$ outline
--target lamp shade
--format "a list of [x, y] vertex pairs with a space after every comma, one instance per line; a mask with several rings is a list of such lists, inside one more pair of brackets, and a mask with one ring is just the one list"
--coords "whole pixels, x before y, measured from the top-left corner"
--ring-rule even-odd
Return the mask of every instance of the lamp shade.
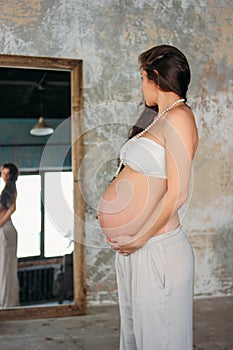
[[37, 123], [30, 131], [30, 134], [34, 136], [44, 136], [52, 134], [54, 131], [54, 129], [46, 123], [45, 122], [43, 117], [41, 116], [39, 119], [38, 125]]

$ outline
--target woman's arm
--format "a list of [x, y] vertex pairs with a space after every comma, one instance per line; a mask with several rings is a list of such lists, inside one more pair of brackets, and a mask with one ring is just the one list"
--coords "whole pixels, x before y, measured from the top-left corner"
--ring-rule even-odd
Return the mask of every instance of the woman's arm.
[[0, 227], [4, 225], [6, 221], [7, 222], [8, 221], [13, 213], [14, 211], [15, 213], [16, 207], [16, 199], [13, 204], [8, 208], [0, 218]]
[[179, 110], [179, 112], [174, 111], [169, 113], [167, 119], [165, 119], [164, 136], [166, 144], [166, 156], [167, 178], [167, 191], [151, 213], [147, 221], [135, 236], [127, 236], [117, 237], [108, 242], [114, 249], [118, 249], [119, 247], [125, 252], [131, 253], [145, 244], [147, 240], [164, 227], [169, 227], [169, 221], [187, 199], [189, 188], [190, 177], [191, 173], [192, 161], [194, 155], [197, 147], [197, 130], [192, 112], [187, 112], [183, 110]]

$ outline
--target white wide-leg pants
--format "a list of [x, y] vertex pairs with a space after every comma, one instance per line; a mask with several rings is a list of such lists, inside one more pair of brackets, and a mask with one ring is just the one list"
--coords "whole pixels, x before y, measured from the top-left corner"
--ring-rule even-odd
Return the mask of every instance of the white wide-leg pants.
[[17, 232], [11, 220], [8, 220], [4, 225], [0, 227], [0, 308], [14, 307], [19, 305], [19, 289], [17, 272], [18, 266], [16, 254], [17, 252]]
[[120, 350], [192, 350], [193, 342], [192, 331], [192, 321], [194, 274], [194, 257], [192, 248], [180, 225], [177, 229], [151, 238], [144, 246], [129, 256], [125, 257], [118, 253], [116, 255], [116, 267], [121, 323]]

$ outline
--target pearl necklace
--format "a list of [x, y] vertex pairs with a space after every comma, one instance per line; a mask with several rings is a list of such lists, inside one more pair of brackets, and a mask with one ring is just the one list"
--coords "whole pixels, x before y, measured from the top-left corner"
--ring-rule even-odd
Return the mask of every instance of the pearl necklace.
[[[129, 142], [133, 142], [138, 138], [140, 137], [146, 132], [161, 119], [164, 115], [178, 104], [178, 103], [185, 102], [185, 99], [182, 98], [177, 100], [172, 104], [166, 108], [163, 112], [159, 113], [154, 119], [152, 123], [150, 124], [143, 130], [130, 139]], [[120, 163], [114, 177], [117, 177], [123, 164], [124, 164], [124, 157], [126, 153], [127, 148], [126, 146], [124, 153], [120, 158]]]

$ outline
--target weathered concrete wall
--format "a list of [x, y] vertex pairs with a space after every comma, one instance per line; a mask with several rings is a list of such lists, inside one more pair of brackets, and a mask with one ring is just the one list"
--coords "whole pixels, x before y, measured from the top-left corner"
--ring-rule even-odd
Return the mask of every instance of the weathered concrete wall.
[[[233, 71], [233, 32], [232, 23], [233, 11], [232, 0], [153, 0], [149, 1], [137, 0], [95, 0], [2, 0], [0, 12], [0, 53], [78, 58], [84, 60], [84, 85], [85, 107], [91, 110], [87, 114], [86, 126], [90, 126], [115, 122], [130, 123], [134, 118], [135, 105], [141, 100], [140, 80], [137, 57], [144, 50], [157, 44], [166, 43], [174, 45], [184, 51], [188, 58], [192, 69], [192, 82], [189, 93], [189, 103], [196, 114], [200, 137], [200, 144], [194, 166], [193, 196], [183, 224], [193, 244], [196, 257], [196, 295], [224, 295], [233, 293], [232, 270], [233, 217], [232, 212], [232, 149]], [[114, 253], [106, 247], [95, 223], [93, 203], [87, 203], [87, 228], [88, 244], [87, 251], [89, 300], [92, 302], [116, 300], [116, 286], [114, 270]], [[86, 152], [110, 138], [123, 137], [126, 130], [125, 126], [106, 125], [86, 134]], [[95, 113], [90, 112], [93, 108], [107, 101], [125, 102], [118, 107], [114, 104], [114, 112], [104, 113], [110, 117], [103, 119], [102, 107]], [[106, 185], [106, 179], [115, 168], [110, 161], [110, 166], [101, 168], [103, 176], [98, 178], [99, 190]], [[101, 155], [109, 156], [103, 149]], [[122, 117], [118, 117], [122, 112], [126, 114]]]

